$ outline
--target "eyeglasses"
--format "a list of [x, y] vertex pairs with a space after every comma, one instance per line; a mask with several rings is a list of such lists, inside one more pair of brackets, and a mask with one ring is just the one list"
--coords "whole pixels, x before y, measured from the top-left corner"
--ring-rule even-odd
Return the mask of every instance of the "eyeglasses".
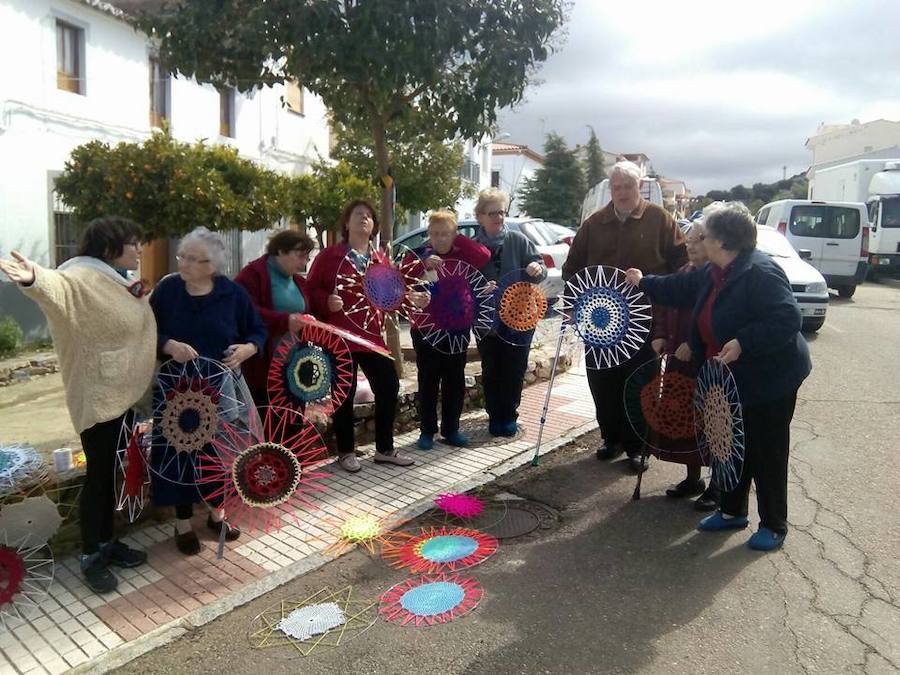
[[202, 258], [198, 258], [194, 256], [186, 256], [176, 255], [176, 260], [180, 263], [190, 264], [205, 265], [211, 263], [211, 259]]
[[485, 212], [486, 215], [492, 218], [494, 218], [502, 216], [506, 216], [507, 212], [503, 210], [493, 210], [495, 211], [491, 211]]

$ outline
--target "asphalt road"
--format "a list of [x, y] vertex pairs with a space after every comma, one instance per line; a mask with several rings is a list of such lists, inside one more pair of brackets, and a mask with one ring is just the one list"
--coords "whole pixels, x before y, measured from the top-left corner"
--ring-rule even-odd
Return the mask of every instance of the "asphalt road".
[[793, 431], [790, 492], [791, 530], [783, 550], [770, 554], [754, 553], [744, 546], [750, 531], [723, 535], [695, 532], [698, 516], [688, 503], [666, 499], [664, 488], [681, 477], [681, 468], [656, 462], [644, 478], [644, 499], [631, 501], [634, 479], [621, 462], [601, 463], [592, 456], [597, 434], [591, 434], [546, 458], [538, 469], [526, 467], [500, 480], [496, 489], [545, 502], [559, 511], [560, 520], [553, 528], [502, 544], [494, 558], [466, 572], [480, 581], [486, 594], [476, 611], [449, 624], [428, 628], [400, 627], [381, 621], [340, 649], [286, 659], [271, 651], [249, 649], [246, 629], [254, 616], [284, 598], [307, 596], [325, 586], [353, 585], [354, 597], [372, 599], [407, 576], [357, 550], [125, 666], [122, 673], [395, 673], [900, 673], [900, 521], [896, 505], [900, 471], [896, 457], [900, 396], [900, 281], [861, 286], [852, 301], [833, 299], [824, 328], [810, 340], [815, 370], [801, 391]]

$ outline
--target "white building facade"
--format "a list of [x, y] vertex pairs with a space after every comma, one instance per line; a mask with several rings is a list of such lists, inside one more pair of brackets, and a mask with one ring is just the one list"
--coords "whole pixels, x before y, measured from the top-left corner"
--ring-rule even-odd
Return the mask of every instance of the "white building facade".
[[526, 180], [531, 178], [544, 163], [544, 157], [527, 146], [508, 143], [496, 142], [491, 145], [492, 156], [491, 185], [500, 189], [507, 193], [510, 197], [509, 215], [513, 217], [528, 216], [523, 210], [521, 204], [520, 192]]
[[[0, 233], [0, 255], [15, 247], [43, 265], [57, 265], [69, 252], [74, 243], [53, 213], [63, 208], [53, 197], [53, 182], [75, 147], [95, 139], [109, 143], [142, 141], [166, 119], [175, 138], [189, 143], [204, 138], [208, 143], [232, 145], [243, 156], [285, 174], [304, 173], [319, 156], [328, 157], [329, 133], [325, 107], [319, 99], [296, 87], [280, 86], [243, 95], [160, 73], [151, 44], [144, 34], [135, 31], [112, 6], [69, 0], [1, 0], [0, 5]], [[282, 96], [293, 103], [292, 108], [282, 106]]]

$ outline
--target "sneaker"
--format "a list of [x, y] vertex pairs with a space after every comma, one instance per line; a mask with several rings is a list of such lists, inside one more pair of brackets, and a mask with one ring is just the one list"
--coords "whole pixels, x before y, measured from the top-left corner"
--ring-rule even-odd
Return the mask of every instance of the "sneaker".
[[388, 455], [376, 452], [373, 457], [375, 462], [378, 463], [391, 464], [397, 466], [410, 466], [415, 463], [413, 459], [408, 457], [402, 456], [396, 453]]
[[85, 582], [95, 593], [102, 594], [112, 592], [117, 588], [118, 582], [117, 578], [109, 571], [107, 561], [98, 553], [82, 557], [81, 567]]
[[702, 531], [720, 531], [732, 529], [745, 529], [748, 525], [748, 518], [744, 516], [725, 517], [720, 510], [701, 520], [696, 529]]
[[760, 526], [756, 533], [753, 534], [748, 541], [748, 547], [754, 550], [766, 552], [776, 550], [782, 546], [787, 533], [778, 533], [766, 527]]
[[341, 455], [338, 460], [339, 465], [346, 471], [351, 473], [355, 473], [361, 471], [361, 466], [355, 454], [356, 453], [346, 453], [348, 454]]
[[470, 438], [457, 430], [448, 435], [444, 436], [444, 441], [449, 445], [456, 447], [468, 447]]
[[671, 487], [666, 490], [666, 496], [673, 498], [681, 498], [697, 496], [704, 492], [706, 485], [704, 479], [691, 480], [693, 479], [684, 479], [679, 483]]
[[614, 459], [624, 452], [624, 448], [618, 443], [610, 443], [604, 442], [604, 444], [599, 447], [596, 452], [597, 459], [606, 461]]
[[221, 536], [222, 527], [226, 527], [225, 541], [235, 541], [240, 537], [241, 531], [238, 527], [231, 524], [226, 520], [218, 521], [213, 520], [212, 516], [210, 514], [206, 524], [208, 529], [215, 533], [217, 537]]
[[99, 545], [101, 554], [108, 564], [122, 568], [131, 568], [136, 567], [145, 563], [147, 559], [147, 554], [143, 551], [131, 548], [122, 542], [117, 540]]
[[181, 534], [176, 531], [175, 538], [176, 546], [181, 553], [188, 556], [200, 554], [201, 549], [201, 545], [195, 532], [191, 531]]
[[426, 450], [431, 450], [434, 445], [434, 438], [433, 434], [429, 434], [422, 432], [419, 437], [416, 444], [419, 449]]

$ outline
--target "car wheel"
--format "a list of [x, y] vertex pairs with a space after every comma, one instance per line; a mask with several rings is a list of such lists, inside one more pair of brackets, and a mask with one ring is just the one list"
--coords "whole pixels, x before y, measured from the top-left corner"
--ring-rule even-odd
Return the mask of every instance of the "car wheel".
[[848, 286], [845, 286], [838, 288], [838, 293], [839, 297], [844, 298], [852, 298], [855, 293], [856, 289], [856, 285], [852, 285]]
[[805, 319], [802, 324], [802, 332], [816, 332], [824, 325], [825, 319], [824, 317], [821, 318]]

